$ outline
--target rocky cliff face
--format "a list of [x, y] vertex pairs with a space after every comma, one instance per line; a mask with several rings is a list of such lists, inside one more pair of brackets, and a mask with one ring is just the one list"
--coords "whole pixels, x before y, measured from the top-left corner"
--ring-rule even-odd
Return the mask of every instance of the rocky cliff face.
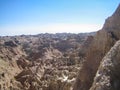
[[106, 55], [101, 62], [96, 75], [94, 79], [93, 85], [92, 86], [90, 90], [119, 90], [120, 88], [120, 41], [118, 41], [111, 49]]
[[97, 32], [92, 43], [87, 52], [86, 56], [87, 56], [83, 66], [80, 70], [74, 86], [74, 90], [89, 90], [93, 82], [94, 77], [97, 71], [100, 64], [100, 62], [105, 55], [110, 49], [114, 44], [116, 41], [120, 39], [120, 4], [117, 9], [113, 15], [111, 17], [107, 18], [103, 27], [100, 31]]
[[17, 61], [21, 58], [25, 59], [24, 58], [26, 55], [23, 50], [22, 50], [20, 46], [17, 46], [17, 45], [14, 41], [4, 42], [4, 40], [2, 41], [1, 39], [0, 50], [0, 90], [13, 90], [11, 89], [15, 90], [19, 90], [22, 86], [21, 83], [16, 81], [14, 77], [15, 76], [20, 73], [22, 69], [18, 67], [20, 66], [19, 65], [18, 66]]

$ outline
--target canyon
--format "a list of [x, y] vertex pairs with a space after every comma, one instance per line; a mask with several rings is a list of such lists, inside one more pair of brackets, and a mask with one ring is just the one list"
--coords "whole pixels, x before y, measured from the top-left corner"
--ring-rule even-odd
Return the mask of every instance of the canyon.
[[112, 16], [108, 17], [105, 22], [102, 29], [96, 32], [86, 33], [73, 34], [71, 33], [65, 33], [47, 34], [49, 33], [34, 35], [30, 35], [8, 36], [1, 36], [0, 39], [0, 90], [119, 90], [120, 88], [120, 32], [120, 4]]

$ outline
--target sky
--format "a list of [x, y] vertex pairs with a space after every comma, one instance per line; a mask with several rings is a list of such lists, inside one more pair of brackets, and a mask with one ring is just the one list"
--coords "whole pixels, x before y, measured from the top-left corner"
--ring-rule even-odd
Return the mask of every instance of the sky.
[[25, 34], [25, 35], [30, 34], [49, 33], [64, 33], [64, 32], [68, 33], [72, 33], [91, 32], [96, 31], [101, 29], [105, 21], [105, 19], [113, 14], [120, 2], [120, 0], [0, 0], [0, 36], [18, 35]]

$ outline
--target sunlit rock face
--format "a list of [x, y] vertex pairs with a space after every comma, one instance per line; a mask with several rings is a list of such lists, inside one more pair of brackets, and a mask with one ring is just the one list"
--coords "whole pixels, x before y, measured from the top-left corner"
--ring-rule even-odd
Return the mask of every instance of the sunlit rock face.
[[101, 62], [95, 77], [94, 80], [93, 84], [90, 90], [119, 90], [120, 88], [120, 41], [118, 41], [111, 49], [106, 55]]
[[80, 70], [74, 86], [74, 90], [89, 90], [93, 82], [94, 78], [99, 66], [102, 59], [105, 55], [115, 43], [117, 41], [120, 39], [120, 4], [114, 14], [110, 17], [106, 19], [105, 23], [102, 29], [98, 31], [94, 37], [94, 39], [91, 44], [91, 45], [88, 50], [86, 54], [86, 62], [85, 60], [84, 64]]
[[21, 83], [15, 80], [14, 77], [15, 76], [21, 72], [21, 67], [20, 69], [17, 63], [17, 60], [20, 58], [24, 58], [25, 54], [23, 50], [22, 50], [20, 46], [16, 46], [18, 45], [16, 43], [12, 41], [8, 42], [4, 41], [6, 42], [2, 41], [4, 42], [1, 42], [0, 47], [0, 90], [17, 90], [22, 89], [22, 87]]

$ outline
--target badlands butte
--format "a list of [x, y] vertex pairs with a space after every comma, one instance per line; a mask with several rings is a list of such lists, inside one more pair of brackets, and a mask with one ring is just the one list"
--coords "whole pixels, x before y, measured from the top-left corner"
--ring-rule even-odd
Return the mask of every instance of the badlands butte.
[[120, 90], [120, 4], [114, 13], [112, 16], [111, 16], [106, 19], [102, 29], [96, 32], [88, 33], [71, 34], [69, 33], [45, 34], [31, 35], [9, 36], [1, 36], [0, 39], [0, 90]]

